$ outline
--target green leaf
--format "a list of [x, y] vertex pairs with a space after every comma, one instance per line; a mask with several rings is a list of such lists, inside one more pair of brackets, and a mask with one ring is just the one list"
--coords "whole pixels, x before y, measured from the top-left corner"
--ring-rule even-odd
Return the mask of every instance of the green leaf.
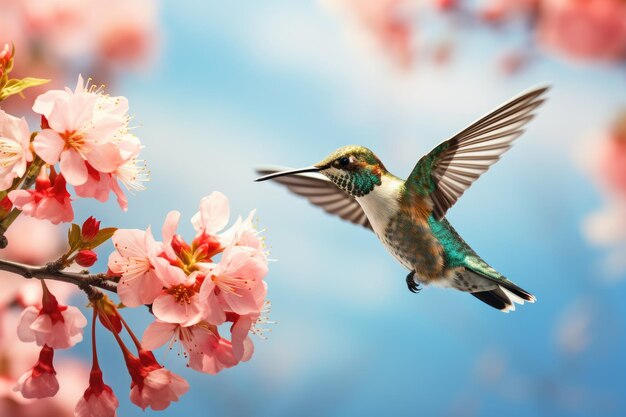
[[117, 228], [113, 227], [108, 228], [104, 228], [99, 230], [99, 231], [92, 241], [88, 242], [84, 244], [83, 248], [88, 249], [93, 249], [102, 244], [111, 238], [117, 229]]
[[21, 79], [11, 79], [5, 84], [0, 92], [0, 101], [5, 99], [10, 96], [16, 94], [20, 94], [21, 96], [22, 91], [30, 87], [38, 86], [46, 83], [51, 80], [28, 77]]
[[72, 251], [78, 248], [81, 244], [81, 230], [80, 226], [76, 224], [72, 224], [70, 229], [68, 231], [68, 242], [70, 246], [70, 250]]

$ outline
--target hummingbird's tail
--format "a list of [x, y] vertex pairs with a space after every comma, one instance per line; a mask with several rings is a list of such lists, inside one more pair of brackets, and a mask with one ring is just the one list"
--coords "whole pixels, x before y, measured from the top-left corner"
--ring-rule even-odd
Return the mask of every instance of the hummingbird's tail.
[[519, 287], [491, 268], [488, 270], [477, 271], [466, 267], [464, 273], [459, 273], [455, 279], [455, 288], [468, 292], [475, 297], [487, 304], [495, 308], [507, 313], [515, 310], [515, 304], [523, 304], [526, 302], [534, 303], [536, 300], [535, 296]]
[[507, 313], [515, 310], [515, 303], [520, 304], [524, 304], [524, 302], [534, 303], [536, 299], [533, 295], [518, 287], [511, 282], [510, 285], [499, 284], [492, 290], [476, 292], [470, 293], [480, 300], [493, 307]]

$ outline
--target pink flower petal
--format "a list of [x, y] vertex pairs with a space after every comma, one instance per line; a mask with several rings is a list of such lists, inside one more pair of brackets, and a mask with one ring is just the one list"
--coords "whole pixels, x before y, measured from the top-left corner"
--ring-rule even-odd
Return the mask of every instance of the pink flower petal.
[[36, 153], [47, 163], [52, 165], [58, 163], [65, 144], [65, 141], [61, 138], [57, 132], [49, 129], [45, 129], [38, 133], [33, 142], [33, 147]]
[[225, 195], [216, 191], [201, 200], [200, 207], [200, 211], [193, 216], [192, 223], [196, 231], [200, 232], [204, 231], [209, 234], [215, 234], [224, 228], [228, 222], [230, 215], [229, 201]]
[[163, 322], [159, 320], [156, 320], [149, 325], [144, 332], [141, 343], [143, 348], [149, 350], [153, 350], [164, 345], [171, 340], [178, 326], [175, 324]]
[[77, 151], [69, 149], [62, 152], [60, 158], [60, 169], [69, 184], [74, 185], [80, 185], [86, 182], [88, 178], [88, 171], [83, 158]]

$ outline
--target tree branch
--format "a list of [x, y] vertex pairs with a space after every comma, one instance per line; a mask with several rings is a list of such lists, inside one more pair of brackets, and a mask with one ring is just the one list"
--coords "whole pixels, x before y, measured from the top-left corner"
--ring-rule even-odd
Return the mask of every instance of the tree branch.
[[89, 294], [94, 292], [92, 288], [90, 292], [90, 287], [95, 287], [108, 291], [117, 293], [117, 284], [111, 280], [111, 277], [104, 273], [96, 274], [90, 274], [61, 271], [55, 268], [53, 263], [43, 266], [32, 266], [15, 262], [0, 259], [0, 270], [10, 272], [21, 276], [28, 279], [34, 278], [37, 279], [45, 279], [59, 281], [74, 284]]

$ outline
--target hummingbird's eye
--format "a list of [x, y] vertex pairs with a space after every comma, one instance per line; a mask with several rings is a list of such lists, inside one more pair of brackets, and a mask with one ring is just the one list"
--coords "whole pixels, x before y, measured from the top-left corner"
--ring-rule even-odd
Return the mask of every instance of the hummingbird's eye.
[[348, 156], [344, 156], [338, 159], [338, 161], [340, 166], [345, 167], [349, 165], [350, 163], [350, 159]]

